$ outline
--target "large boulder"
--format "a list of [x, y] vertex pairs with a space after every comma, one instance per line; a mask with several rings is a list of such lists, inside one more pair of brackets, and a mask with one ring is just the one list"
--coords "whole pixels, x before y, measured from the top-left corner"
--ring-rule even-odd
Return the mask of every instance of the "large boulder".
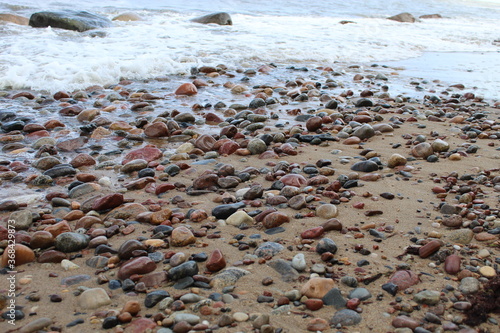
[[53, 12], [49, 11], [39, 12], [32, 14], [29, 21], [29, 25], [33, 27], [48, 27], [59, 28], [69, 30], [73, 30], [81, 32], [93, 29], [111, 27], [113, 23], [108, 19], [104, 17], [84, 11], [73, 11], [69, 10], [67, 11]]
[[229, 14], [224, 12], [217, 12], [219, 13], [214, 13], [199, 17], [192, 19], [193, 23], [194, 22], [205, 24], [209, 24], [212, 23], [220, 25], [232, 25], [232, 20]]
[[29, 19], [28, 18], [17, 15], [5, 13], [0, 13], [0, 22], [8, 22], [20, 25], [28, 25], [29, 21]]
[[400, 22], [405, 22], [412, 23], [416, 22], [416, 20], [414, 16], [412, 14], [408, 13], [400, 13], [400, 14], [389, 17], [388, 19]]

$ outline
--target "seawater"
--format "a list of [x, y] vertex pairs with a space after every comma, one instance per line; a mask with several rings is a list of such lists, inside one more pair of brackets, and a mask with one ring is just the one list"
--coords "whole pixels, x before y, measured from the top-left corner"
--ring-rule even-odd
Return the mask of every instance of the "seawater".
[[[494, 97], [500, 89], [500, 82], [492, 70], [500, 67], [498, 23], [500, 1], [423, 0], [419, 2], [398, 0], [380, 1], [348, 1], [330, 0], [309, 2], [294, 0], [282, 1], [247, 0], [185, 1], [89, 1], [77, 4], [66, 0], [56, 1], [7, 1], [0, 2], [0, 12], [29, 16], [36, 11], [69, 9], [86, 10], [111, 18], [126, 11], [134, 11], [143, 17], [144, 21], [130, 22], [115, 22], [113, 27], [102, 30], [106, 37], [92, 37], [88, 34], [49, 28], [38, 29], [10, 24], [0, 25], [0, 89], [26, 89], [54, 91], [82, 89], [91, 85], [104, 85], [115, 84], [122, 78], [138, 80], [171, 74], [187, 74], [192, 66], [225, 64], [231, 68], [256, 66], [267, 63], [315, 66], [340, 66], [351, 64], [389, 63], [403, 66], [410, 58], [408, 75], [417, 75], [433, 68], [429, 75], [436, 79], [457, 72], [455, 67], [445, 66], [448, 62], [439, 60], [434, 67], [431, 54], [466, 54], [479, 53], [491, 55], [486, 62], [473, 56], [463, 58], [472, 71], [490, 73], [486, 84], [480, 77], [473, 84], [479, 88], [487, 88], [488, 97]], [[216, 11], [226, 11], [233, 17], [233, 26], [202, 25], [189, 21], [194, 17]], [[416, 16], [439, 13], [443, 19], [425, 19], [413, 24], [390, 21], [386, 17], [407, 11]], [[419, 63], [410, 59], [425, 59]], [[347, 24], [340, 24], [341, 21], [352, 21]]]

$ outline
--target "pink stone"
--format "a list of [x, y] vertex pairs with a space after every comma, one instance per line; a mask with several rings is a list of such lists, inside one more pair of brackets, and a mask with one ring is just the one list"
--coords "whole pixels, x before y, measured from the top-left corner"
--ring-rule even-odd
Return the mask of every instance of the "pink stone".
[[155, 272], [144, 275], [139, 281], [139, 282], [143, 282], [147, 288], [149, 288], [158, 287], [167, 282], [168, 282], [168, 277], [166, 272], [164, 271], [160, 271], [162, 272]]
[[206, 266], [207, 270], [211, 272], [217, 272], [226, 267], [226, 262], [224, 257], [222, 253], [219, 249], [215, 249], [210, 255], [207, 261]]
[[118, 193], [114, 193], [114, 194], [107, 195], [94, 201], [93, 206], [92, 204], [92, 209], [96, 211], [104, 211], [109, 210], [115, 208], [119, 206], [124, 203], [124, 198], [122, 194]]
[[216, 174], [212, 173], [207, 173], [209, 174], [204, 174], [199, 177], [193, 181], [193, 188], [198, 190], [207, 189], [214, 186], [217, 186], [217, 182], [219, 178]]
[[140, 318], [133, 321], [125, 328], [124, 333], [142, 333], [148, 331], [153, 330], [157, 325], [153, 320], [145, 318]]
[[155, 194], [158, 195], [167, 192], [167, 191], [175, 189], [175, 185], [170, 183], [164, 183], [157, 185], [155, 189]]
[[123, 264], [120, 268], [118, 272], [118, 279], [123, 280], [128, 278], [134, 274], [146, 274], [154, 271], [157, 267], [156, 263], [148, 257], [139, 257], [130, 260]]
[[296, 174], [288, 174], [280, 178], [280, 181], [284, 184], [286, 185], [300, 187], [306, 184], [308, 182], [307, 181], [302, 175]]
[[328, 321], [322, 318], [314, 318], [308, 323], [307, 328], [308, 331], [316, 332], [319, 331], [324, 331], [330, 329], [330, 326]]
[[70, 226], [67, 221], [63, 221], [56, 223], [57, 224], [47, 226], [44, 230], [49, 232], [54, 236], [52, 237], [57, 237], [58, 235], [63, 233], [72, 231]]
[[355, 310], [361, 303], [360, 299], [356, 298], [353, 298], [348, 300], [346, 306], [348, 309]]
[[409, 328], [413, 330], [420, 326], [420, 323], [413, 319], [409, 317], [401, 315], [393, 319], [392, 323], [392, 327], [393, 326], [397, 328]]
[[78, 168], [82, 166], [91, 166], [96, 164], [97, 163], [95, 159], [91, 156], [88, 154], [81, 153], [74, 157], [70, 163], [74, 168]]
[[144, 134], [148, 137], [156, 138], [159, 137], [164, 137], [169, 136], [169, 132], [168, 128], [166, 124], [162, 122], [156, 122], [145, 127], [144, 132]]
[[152, 145], [146, 145], [148, 146], [131, 151], [127, 154], [122, 162], [122, 166], [129, 162], [136, 159], [143, 159], [149, 162], [153, 161], [162, 157], [163, 155], [162, 153], [156, 146]]
[[216, 141], [212, 136], [207, 134], [202, 135], [196, 139], [194, 144], [196, 148], [198, 148], [204, 151], [205, 152], [211, 151], [215, 145]]
[[307, 180], [307, 185], [310, 186], [315, 186], [329, 183], [329, 178], [323, 175], [317, 175]]
[[455, 275], [460, 271], [461, 262], [461, 258], [457, 255], [453, 254], [448, 256], [445, 260], [444, 265], [444, 269], [448, 274]]
[[400, 290], [404, 290], [420, 282], [418, 275], [411, 271], [407, 270], [397, 270], [393, 275], [389, 281], [390, 282], [397, 285], [399, 289]]
[[224, 122], [223, 121], [220, 117], [215, 114], [210, 112], [205, 115], [205, 120], [208, 125], [212, 125], [222, 123], [220, 122]]
[[301, 238], [304, 239], [313, 239], [318, 238], [322, 236], [324, 232], [324, 228], [321, 226], [313, 228], [304, 231], [304, 232], [301, 233]]
[[239, 144], [231, 140], [232, 141], [227, 141], [222, 144], [218, 151], [220, 155], [230, 155], [240, 148]]
[[321, 299], [325, 296], [327, 292], [333, 288], [335, 283], [333, 279], [327, 278], [312, 278], [303, 285], [301, 289], [301, 294], [309, 298], [314, 298]]
[[62, 260], [67, 259], [67, 255], [64, 253], [59, 251], [53, 250], [49, 250], [44, 252], [38, 257], [37, 261], [40, 263], [60, 263]]

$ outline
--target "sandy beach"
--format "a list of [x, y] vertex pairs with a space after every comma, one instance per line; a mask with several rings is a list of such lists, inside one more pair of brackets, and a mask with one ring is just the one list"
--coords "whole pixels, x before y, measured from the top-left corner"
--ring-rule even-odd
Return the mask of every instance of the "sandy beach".
[[[264, 65], [254, 68], [202, 67], [192, 71], [193, 76], [170, 76], [142, 82], [125, 80], [116, 85], [69, 92], [1, 91], [2, 150], [1, 171], [2, 190], [0, 240], [3, 267], [0, 277], [1, 332], [293, 332], [497, 332], [499, 323], [500, 145], [499, 103], [470, 90], [465, 81], [448, 84], [424, 80], [401, 83], [397, 70], [385, 67], [346, 66], [341, 73], [327, 67], [311, 68]], [[15, 273], [11, 273], [8, 250], [15, 240]], [[13, 298], [16, 311], [9, 310]]]

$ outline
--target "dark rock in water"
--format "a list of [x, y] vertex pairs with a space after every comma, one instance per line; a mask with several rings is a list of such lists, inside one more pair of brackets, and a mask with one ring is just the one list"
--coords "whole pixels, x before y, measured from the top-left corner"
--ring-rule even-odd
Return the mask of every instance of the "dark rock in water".
[[152, 308], [162, 300], [165, 298], [170, 296], [170, 295], [167, 291], [163, 290], [156, 290], [147, 294], [145, 300], [145, 306], [148, 308]]
[[212, 211], [212, 215], [218, 219], [226, 219], [234, 213], [239, 209], [244, 207], [246, 206], [243, 202], [239, 202], [237, 203], [220, 205], [215, 207]]
[[188, 261], [178, 266], [171, 268], [168, 273], [169, 279], [174, 281], [179, 280], [186, 277], [191, 276], [198, 274], [198, 266], [196, 262], [194, 261]]
[[416, 20], [414, 16], [412, 14], [408, 13], [402, 13], [390, 17], [387, 19], [399, 22], [403, 22], [414, 23]]
[[23, 130], [25, 123], [21, 121], [14, 121], [10, 122], [4, 123], [1, 125], [2, 130], [6, 132], [9, 132], [17, 130]]
[[355, 104], [356, 107], [369, 107], [373, 106], [373, 102], [369, 99], [364, 98], [360, 98]]
[[72, 166], [64, 164], [59, 164], [44, 172], [43, 174], [52, 178], [68, 176], [76, 174], [76, 171]]
[[89, 238], [87, 235], [71, 232], [67, 232], [61, 234], [56, 237], [56, 248], [60, 251], [65, 253], [78, 251], [82, 249], [86, 248], [89, 242]]
[[33, 27], [46, 27], [59, 28], [69, 30], [73, 30], [81, 32], [93, 29], [111, 27], [112, 23], [109, 19], [84, 11], [76, 11], [66, 10], [68, 11], [53, 12], [49, 11], [39, 12], [32, 14], [29, 21], [29, 25]]
[[366, 161], [362, 161], [358, 162], [351, 166], [351, 170], [355, 171], [368, 172], [372, 172], [380, 170], [378, 164], [373, 161], [369, 160]]
[[224, 12], [217, 12], [219, 13], [214, 13], [199, 17], [192, 19], [193, 22], [205, 24], [209, 24], [211, 23], [221, 25], [232, 25], [232, 20], [229, 14], [228, 14]]

